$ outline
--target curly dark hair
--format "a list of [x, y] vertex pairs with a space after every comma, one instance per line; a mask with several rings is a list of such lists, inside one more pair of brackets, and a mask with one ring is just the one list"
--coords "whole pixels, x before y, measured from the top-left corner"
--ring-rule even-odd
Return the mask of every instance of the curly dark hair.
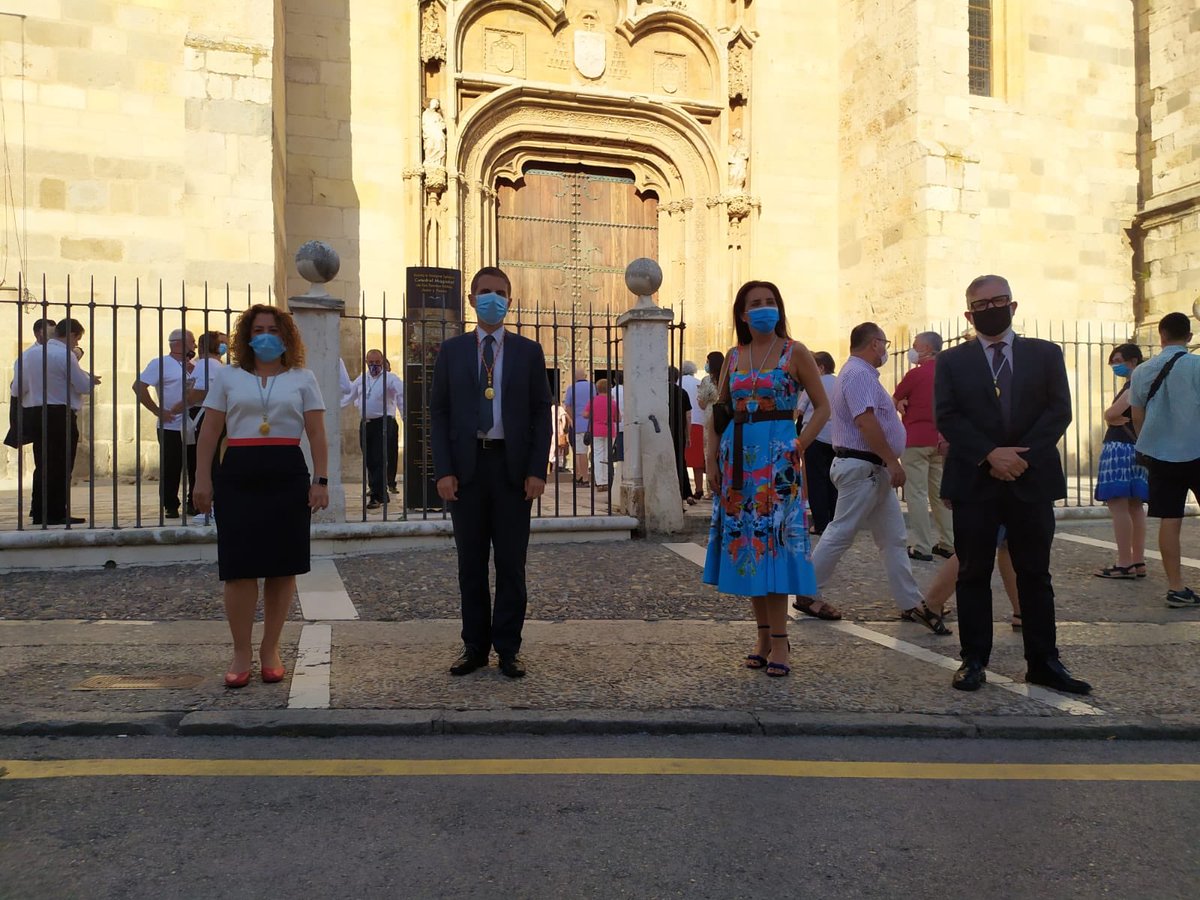
[[233, 364], [247, 371], [254, 371], [255, 355], [250, 343], [254, 320], [259, 314], [266, 313], [275, 317], [279, 331], [279, 336], [286, 347], [280, 361], [285, 368], [302, 368], [305, 363], [305, 347], [291, 314], [271, 305], [255, 304], [244, 311], [237, 320], [231, 342], [230, 350]]

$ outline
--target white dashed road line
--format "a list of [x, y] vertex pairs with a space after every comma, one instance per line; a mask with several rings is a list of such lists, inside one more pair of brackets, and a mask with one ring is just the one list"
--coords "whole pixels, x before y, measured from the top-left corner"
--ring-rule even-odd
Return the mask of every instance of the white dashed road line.
[[326, 709], [330, 707], [330, 680], [332, 625], [323, 623], [304, 624], [298, 645], [296, 662], [289, 693], [288, 709]]
[[[962, 663], [959, 659], [944, 656], [922, 647], [844, 620], [824, 623], [842, 632], [951, 671], [957, 670]], [[1074, 715], [1105, 715], [1104, 711], [1081, 701], [1069, 699], [1053, 691], [1034, 685], [1019, 683], [989, 669], [988, 683], [1002, 689]], [[704, 566], [706, 550], [695, 543], [680, 544], [663, 544], [665, 548], [698, 565]], [[789, 609], [789, 613], [794, 621], [805, 621]]]
[[[1086, 536], [1057, 532], [1055, 538], [1095, 547], [1099, 547], [1113, 550], [1117, 550], [1117, 544]], [[1181, 565], [1194, 568], [1200, 568], [1200, 559], [1182, 557]], [[1147, 559], [1162, 560], [1161, 554], [1155, 551], [1147, 550], [1143, 553]]]

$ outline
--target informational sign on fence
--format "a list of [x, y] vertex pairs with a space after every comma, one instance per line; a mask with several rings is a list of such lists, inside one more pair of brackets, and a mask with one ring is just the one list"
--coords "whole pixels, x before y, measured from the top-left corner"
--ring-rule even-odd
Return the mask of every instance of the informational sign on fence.
[[431, 267], [409, 267], [406, 271], [406, 397], [407, 413], [405, 417], [405, 508], [410, 509], [441, 510], [444, 504], [436, 493], [429, 412], [435, 361], [443, 341], [463, 333], [463, 299], [461, 270]]

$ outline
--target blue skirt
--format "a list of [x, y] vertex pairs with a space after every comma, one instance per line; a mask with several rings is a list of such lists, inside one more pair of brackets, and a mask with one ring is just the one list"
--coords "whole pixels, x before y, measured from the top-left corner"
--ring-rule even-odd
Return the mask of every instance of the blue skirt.
[[1112, 499], [1131, 498], [1144, 502], [1148, 500], [1148, 474], [1146, 468], [1136, 463], [1135, 456], [1135, 445], [1131, 443], [1111, 441], [1103, 443], [1094, 495], [1097, 501], [1107, 501]]
[[723, 593], [754, 597], [770, 594], [791, 594], [814, 595], [817, 587], [811, 559], [811, 546], [806, 524], [802, 478], [802, 457], [793, 422], [777, 420], [745, 424], [743, 434], [743, 463], [744, 487], [740, 492], [732, 489], [733, 425], [728, 426], [720, 442], [719, 458], [722, 486], [714, 500], [703, 582], [716, 586]]

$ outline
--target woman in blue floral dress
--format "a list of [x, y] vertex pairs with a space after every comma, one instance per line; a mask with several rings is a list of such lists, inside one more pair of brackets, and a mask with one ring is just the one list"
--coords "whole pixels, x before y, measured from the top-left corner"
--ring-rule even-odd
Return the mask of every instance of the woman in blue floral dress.
[[[749, 281], [738, 290], [732, 309], [739, 345], [728, 353], [720, 379], [719, 403], [732, 404], [734, 418], [719, 435], [715, 433], [716, 414], [709, 417], [710, 438], [707, 460], [708, 479], [714, 487], [714, 505], [703, 580], [725, 593], [750, 596], [758, 628], [757, 646], [744, 662], [748, 668], [763, 669], [772, 677], [789, 675], [786, 601], [789, 594], [812, 595], [816, 586], [804, 507], [803, 452], [819, 434], [831, 411], [815, 360], [806, 347], [788, 337], [785, 311], [778, 288], [768, 281]], [[813, 416], [798, 438], [794, 422], [800, 387], [806, 388], [814, 408]]]

